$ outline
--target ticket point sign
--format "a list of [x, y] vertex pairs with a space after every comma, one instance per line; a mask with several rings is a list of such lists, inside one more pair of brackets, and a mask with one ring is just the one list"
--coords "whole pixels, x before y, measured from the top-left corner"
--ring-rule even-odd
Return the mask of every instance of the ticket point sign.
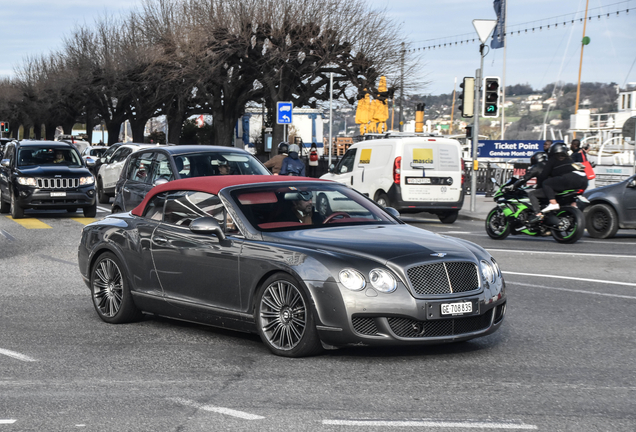
[[483, 158], [510, 159], [528, 159], [535, 153], [539, 151], [543, 151], [543, 140], [480, 140], [478, 144], [478, 157]]

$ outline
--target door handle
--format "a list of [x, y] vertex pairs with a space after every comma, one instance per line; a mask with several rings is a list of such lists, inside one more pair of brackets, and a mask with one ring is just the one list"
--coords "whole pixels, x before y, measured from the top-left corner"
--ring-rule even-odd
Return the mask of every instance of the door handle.
[[130, 192], [130, 190], [126, 187], [124, 187], [123, 190], [125, 192]]
[[353, 185], [353, 176], [351, 176], [350, 181], [351, 185]]
[[158, 244], [164, 244], [168, 242], [168, 241], [165, 237], [161, 236], [154, 236], [152, 241]]

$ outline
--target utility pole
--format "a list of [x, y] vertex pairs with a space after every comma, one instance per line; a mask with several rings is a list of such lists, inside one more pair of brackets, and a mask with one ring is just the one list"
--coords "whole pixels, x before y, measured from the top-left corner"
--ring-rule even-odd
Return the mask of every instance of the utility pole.
[[456, 86], [457, 81], [457, 77], [455, 77], [454, 81], [454, 85], [452, 101], [451, 118], [449, 129], [449, 135], [452, 135], [453, 127], [453, 117], [455, 106]]
[[402, 48], [401, 53], [401, 66], [400, 89], [400, 102], [399, 109], [400, 113], [399, 118], [399, 131], [403, 133], [403, 128], [404, 118], [403, 111], [404, 89], [404, 78], [405, 56], [405, 44], [403, 41], [401, 44]]
[[331, 167], [332, 161], [332, 124], [333, 126], [332, 119], [332, 112], [333, 90], [333, 71], [330, 74], [330, 87], [329, 110], [329, 151], [328, 166]]
[[[580, 93], [581, 74], [583, 57], [584, 47], [589, 42], [589, 38], [586, 39], [585, 35], [586, 31], [587, 18], [588, 12], [589, 0], [586, 1], [586, 6], [583, 31], [583, 36], [581, 48], [580, 63], [579, 68], [577, 88], [575, 107], [575, 117], [577, 113], [579, 105]], [[576, 130], [573, 133], [573, 138], [576, 138]]]

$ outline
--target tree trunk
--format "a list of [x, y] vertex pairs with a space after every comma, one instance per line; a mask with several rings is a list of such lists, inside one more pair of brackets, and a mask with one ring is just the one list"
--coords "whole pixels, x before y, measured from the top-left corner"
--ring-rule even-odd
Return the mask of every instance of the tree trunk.
[[[213, 140], [213, 145], [217, 145], [233, 147], [234, 145], [234, 133], [235, 123], [228, 121], [221, 121], [217, 122], [217, 115], [213, 114], [214, 121]], [[222, 115], [219, 117], [223, 117]]]
[[[61, 126], [62, 126], [63, 132], [65, 134], [72, 134], [72, 129], [76, 121], [70, 120], [67, 121], [63, 122]], [[47, 127], [47, 137], [48, 135], [48, 125]]]
[[167, 116], [168, 128], [168, 133], [167, 142], [173, 144], [180, 145], [180, 139], [184, 118], [184, 114], [183, 110], [174, 110], [170, 116]]
[[119, 142], [119, 136], [122, 124], [122, 120], [113, 120], [109, 121], [105, 121], [108, 134], [108, 145], [111, 145], [115, 143]]
[[35, 120], [33, 128], [34, 132], [34, 136], [36, 140], [41, 140], [42, 133], [41, 135], [42, 124]]
[[138, 120], [133, 120], [129, 119], [131, 127], [132, 135], [133, 142], [140, 143], [144, 143], [144, 133], [146, 124], [148, 119], [144, 119]]
[[57, 125], [49, 123], [45, 123], [45, 139], [50, 141], [54, 140], [55, 136], [55, 132], [57, 127]]

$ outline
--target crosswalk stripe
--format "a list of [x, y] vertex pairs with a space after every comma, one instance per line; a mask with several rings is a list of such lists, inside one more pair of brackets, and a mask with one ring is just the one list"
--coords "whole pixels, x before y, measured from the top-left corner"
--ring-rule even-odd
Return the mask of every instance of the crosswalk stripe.
[[52, 227], [45, 223], [39, 220], [34, 218], [14, 219], [10, 216], [5, 216], [8, 218], [28, 229], [51, 229]]
[[82, 217], [72, 217], [71, 219], [84, 225], [87, 225], [98, 220], [99, 219], [94, 218]]

